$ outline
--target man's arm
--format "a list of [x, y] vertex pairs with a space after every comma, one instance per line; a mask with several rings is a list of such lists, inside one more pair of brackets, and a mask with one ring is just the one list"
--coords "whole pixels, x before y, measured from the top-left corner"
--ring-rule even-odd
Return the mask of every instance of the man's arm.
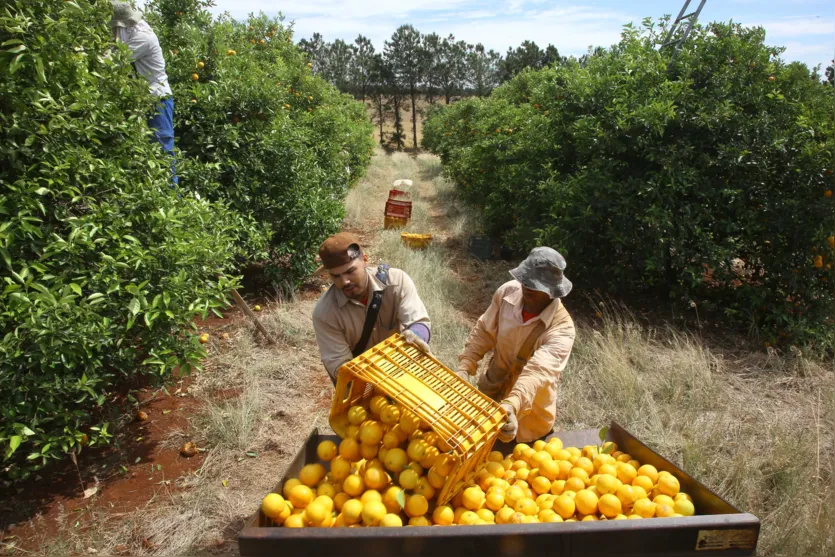
[[353, 357], [351, 348], [346, 341], [344, 333], [319, 316], [314, 311], [313, 320], [313, 324], [317, 343], [320, 353], [320, 357], [328, 373], [334, 381], [336, 381], [338, 369], [345, 363], [351, 360]]
[[495, 347], [499, 313], [505, 289], [500, 287], [494, 294], [489, 307], [479, 318], [476, 325], [469, 334], [462, 353], [458, 356], [459, 362], [459, 370], [465, 369], [468, 375], [474, 375], [483, 356]]
[[552, 330], [546, 331], [543, 335], [543, 343], [535, 352], [522, 371], [508, 396], [505, 400], [512, 405], [519, 419], [531, 412], [536, 394], [540, 388], [549, 383], [556, 382], [568, 362], [575, 337], [575, 328], [569, 317], [566, 322]]
[[429, 342], [431, 334], [430, 331], [430, 319], [424, 304], [420, 298], [413, 281], [406, 273], [401, 271], [400, 284], [400, 298], [397, 310], [397, 315], [400, 326], [401, 333], [408, 329], [412, 331], [425, 342]]

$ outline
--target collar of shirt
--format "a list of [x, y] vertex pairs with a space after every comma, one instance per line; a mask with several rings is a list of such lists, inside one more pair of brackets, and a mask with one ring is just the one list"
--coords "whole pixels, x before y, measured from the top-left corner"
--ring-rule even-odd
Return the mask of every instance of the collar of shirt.
[[526, 322], [523, 318], [522, 313], [523, 306], [522, 291], [521, 286], [504, 295], [504, 301], [512, 305], [514, 318], [521, 324], [526, 325], [533, 323], [540, 318], [548, 327], [549, 326], [561, 304], [560, 298], [556, 298], [538, 315]]
[[[369, 300], [373, 292], [385, 290], [387, 286], [382, 284], [376, 277], [376, 266], [372, 272], [371, 267], [366, 267], [366, 272], [369, 278], [371, 287], [371, 291], [368, 295]], [[338, 306], [341, 308], [350, 302], [355, 305], [366, 307], [359, 301], [350, 299], [340, 290], [336, 290], [336, 298]]]

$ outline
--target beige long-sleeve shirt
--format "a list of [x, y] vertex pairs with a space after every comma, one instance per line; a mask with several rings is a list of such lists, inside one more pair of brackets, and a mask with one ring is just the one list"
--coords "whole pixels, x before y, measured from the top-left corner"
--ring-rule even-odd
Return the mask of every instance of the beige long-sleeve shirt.
[[498, 396], [505, 379], [524, 342], [538, 321], [543, 321], [547, 327], [535, 344], [533, 353], [506, 398], [516, 411], [519, 427], [516, 438], [520, 442], [529, 442], [549, 433], [552, 429], [556, 418], [557, 393], [557, 382], [568, 361], [575, 338], [575, 328], [569, 313], [559, 299], [554, 299], [541, 314], [524, 323], [522, 315], [522, 286], [517, 280], [504, 283], [495, 293], [490, 306], [480, 318], [468, 337], [463, 352], [458, 359], [471, 375], [475, 374], [479, 362], [488, 351], [494, 350], [492, 361], [486, 372], [479, 379], [479, 390], [492, 397]]
[[[313, 324], [321, 359], [326, 369], [332, 378], [336, 378], [338, 369], [345, 363], [353, 359], [352, 350], [359, 341], [361, 336], [368, 307], [357, 301], [350, 299], [339, 289], [332, 285], [318, 301], [313, 312]], [[376, 323], [366, 348], [368, 348], [384, 340], [396, 332], [402, 332], [416, 323], [421, 323], [430, 329], [430, 320], [426, 309], [411, 278], [402, 269], [390, 268], [388, 272], [388, 285], [383, 285], [376, 277], [377, 267], [367, 267], [366, 271], [369, 275], [371, 291], [385, 290]]]

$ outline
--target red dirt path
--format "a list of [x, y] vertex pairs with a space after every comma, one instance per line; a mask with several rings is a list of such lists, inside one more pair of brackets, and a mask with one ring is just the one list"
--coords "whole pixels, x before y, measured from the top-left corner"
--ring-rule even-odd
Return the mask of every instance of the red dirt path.
[[[13, 488], [16, 494], [5, 494], [0, 504], [0, 541], [29, 552], [42, 552], [44, 543], [61, 538], [62, 531], [84, 532], [99, 510], [111, 513], [127, 513], [162, 502], [181, 489], [182, 479], [199, 472], [205, 458], [202, 452], [190, 458], [180, 456], [180, 450], [190, 426], [190, 418], [198, 412], [203, 402], [188, 393], [191, 377], [172, 381], [166, 391], [160, 388], [145, 388], [134, 394], [138, 408], [149, 416], [145, 421], [134, 420], [117, 430], [112, 445], [84, 450], [78, 458], [78, 470], [70, 459], [42, 472], [43, 479], [34, 478]], [[243, 314], [236, 306], [226, 310], [223, 320], [215, 316], [194, 320], [200, 333], [207, 332], [222, 350], [222, 333], [242, 326]], [[84, 489], [98, 486], [96, 494], [84, 499]], [[130, 403], [125, 399], [124, 406], [129, 411]], [[266, 308], [268, 302], [261, 300], [260, 304]]]

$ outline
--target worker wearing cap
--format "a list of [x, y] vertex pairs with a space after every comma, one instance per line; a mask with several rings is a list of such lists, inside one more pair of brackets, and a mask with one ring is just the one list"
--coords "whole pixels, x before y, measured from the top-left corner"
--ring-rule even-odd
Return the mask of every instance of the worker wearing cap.
[[335, 385], [339, 367], [359, 354], [395, 333], [402, 333], [406, 340], [429, 353], [430, 327], [429, 316], [412, 280], [404, 271], [381, 264], [377, 267], [368, 267], [368, 256], [362, 252], [358, 239], [355, 235], [343, 232], [330, 237], [320, 247], [319, 256], [333, 283], [317, 303], [313, 312], [313, 324], [321, 359]]
[[575, 329], [572, 319], [560, 299], [570, 292], [573, 284], [562, 275], [567, 263], [558, 252], [548, 247], [539, 247], [532, 250], [527, 258], [510, 273], [514, 280], [505, 283], [494, 293], [491, 304], [469, 335], [459, 359], [457, 374], [466, 380], [475, 375], [479, 362], [489, 350], [494, 352], [486, 372], [478, 379], [478, 389], [498, 401], [508, 414], [508, 422], [500, 432], [499, 440], [509, 442], [515, 438], [520, 442], [529, 442], [545, 436], [552, 431], [556, 417], [557, 383], [570, 355], [575, 337]]
[[173, 122], [174, 102], [166, 71], [166, 65], [158, 38], [148, 23], [144, 20], [141, 12], [133, 8], [128, 2], [112, 0], [113, 16], [110, 22], [114, 40], [125, 43], [131, 52], [131, 61], [137, 73], [149, 81], [150, 93], [159, 99], [154, 115], [149, 118], [148, 125], [153, 131], [155, 139], [162, 145], [163, 150], [172, 157], [172, 181], [178, 183], [175, 169], [174, 154], [174, 133]]

